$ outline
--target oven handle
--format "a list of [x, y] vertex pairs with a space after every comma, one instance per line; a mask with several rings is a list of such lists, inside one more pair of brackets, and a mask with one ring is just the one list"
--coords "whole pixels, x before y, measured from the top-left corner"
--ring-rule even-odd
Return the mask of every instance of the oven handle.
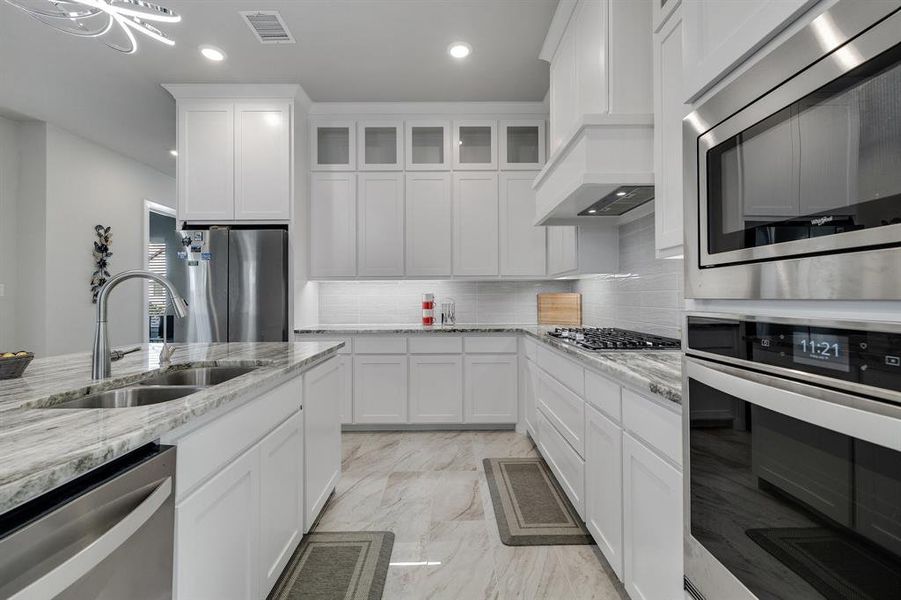
[[[750, 403], [824, 428], [901, 452], [901, 406], [862, 397], [733, 366], [685, 356], [684, 361], [686, 382], [694, 380]], [[686, 386], [689, 398], [688, 413], [690, 418], [690, 389]]]
[[172, 493], [172, 476], [164, 479], [138, 506], [90, 544], [58, 566], [11, 596], [8, 600], [23, 600], [39, 598], [54, 598], [96, 567], [101, 562], [110, 556], [156, 514]]

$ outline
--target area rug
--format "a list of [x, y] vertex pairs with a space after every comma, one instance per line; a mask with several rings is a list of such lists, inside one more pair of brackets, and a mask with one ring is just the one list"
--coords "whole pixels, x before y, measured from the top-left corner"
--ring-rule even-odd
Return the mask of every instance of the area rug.
[[381, 600], [394, 541], [393, 532], [318, 532], [307, 534], [292, 557], [269, 596], [269, 600]]
[[827, 528], [813, 527], [809, 528], [771, 528], [746, 530], [747, 535], [759, 545], [797, 574], [829, 600], [878, 600], [901, 598], [901, 561], [869, 543]]
[[540, 458], [485, 458], [483, 462], [501, 540], [505, 545], [514, 546], [547, 545], [581, 545], [594, 543], [577, 512], [570, 503], [545, 462]]

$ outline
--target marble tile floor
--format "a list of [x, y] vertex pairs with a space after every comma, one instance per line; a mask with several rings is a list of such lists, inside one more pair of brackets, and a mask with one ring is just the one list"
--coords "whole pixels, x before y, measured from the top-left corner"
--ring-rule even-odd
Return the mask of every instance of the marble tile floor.
[[510, 431], [490, 432], [348, 432], [343, 435], [343, 471], [341, 481], [314, 529], [320, 531], [390, 530], [396, 537], [383, 599], [466, 599], [628, 600], [626, 594], [595, 546], [553, 546], [511, 547], [501, 544], [482, 464], [483, 457], [533, 457], [537, 453], [529, 437]]

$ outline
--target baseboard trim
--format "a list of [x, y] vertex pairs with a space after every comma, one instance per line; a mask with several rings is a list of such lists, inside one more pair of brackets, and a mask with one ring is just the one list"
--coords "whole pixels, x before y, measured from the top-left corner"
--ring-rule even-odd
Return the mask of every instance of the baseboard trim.
[[342, 425], [342, 431], [347, 432], [388, 431], [469, 431], [473, 430], [482, 431], [512, 431], [516, 429], [516, 423], [504, 424], [449, 424], [346, 424]]

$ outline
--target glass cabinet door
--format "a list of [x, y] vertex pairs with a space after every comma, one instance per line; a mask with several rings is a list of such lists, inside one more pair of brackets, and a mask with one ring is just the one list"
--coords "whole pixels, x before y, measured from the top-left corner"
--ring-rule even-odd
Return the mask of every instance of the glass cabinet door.
[[530, 170], [539, 169], [544, 165], [546, 158], [545, 151], [545, 121], [523, 120], [519, 121], [501, 121], [500, 148], [500, 155], [501, 169], [510, 170]]
[[497, 169], [497, 125], [495, 120], [467, 120], [454, 122], [454, 169], [493, 170]]
[[406, 122], [406, 170], [450, 170], [450, 126], [448, 121], [422, 121]]
[[313, 171], [347, 171], [356, 169], [355, 140], [355, 125], [353, 121], [328, 121], [312, 123], [311, 142], [311, 163]]
[[404, 164], [403, 153], [403, 123], [399, 121], [368, 121], [358, 123], [358, 165], [360, 170], [401, 170]]

